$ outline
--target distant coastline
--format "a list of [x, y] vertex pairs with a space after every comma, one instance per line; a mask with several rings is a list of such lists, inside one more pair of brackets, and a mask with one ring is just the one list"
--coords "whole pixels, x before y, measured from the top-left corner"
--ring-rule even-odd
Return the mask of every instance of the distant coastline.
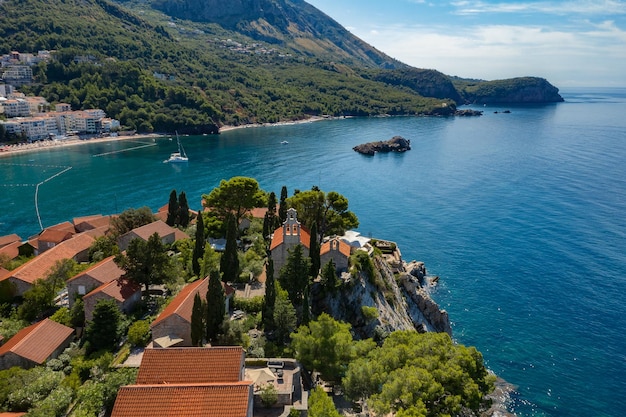
[[[74, 139], [33, 142], [14, 145], [4, 145], [0, 146], [0, 158], [25, 153], [89, 144], [128, 140], [133, 139], [154, 139], [168, 137], [168, 134], [160, 133], [147, 133], [121, 136], [110, 136], [98, 138], [86, 139]], [[239, 129], [265, 127], [272, 126], [293, 125], [333, 119], [329, 117], [314, 116], [310, 118], [301, 120], [272, 123], [263, 123], [239, 125], [225, 125], [220, 128], [220, 133]]]

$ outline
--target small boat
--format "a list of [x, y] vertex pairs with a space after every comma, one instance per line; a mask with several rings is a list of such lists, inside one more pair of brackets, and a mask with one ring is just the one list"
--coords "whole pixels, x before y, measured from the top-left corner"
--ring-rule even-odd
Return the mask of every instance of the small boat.
[[178, 152], [173, 152], [168, 159], [163, 162], [165, 163], [183, 163], [188, 162], [188, 158], [181, 143], [177, 132], [176, 131], [176, 135], [178, 146]]
[[281, 141], [281, 144], [285, 145], [289, 143], [288, 141], [284, 140], [285, 141]]

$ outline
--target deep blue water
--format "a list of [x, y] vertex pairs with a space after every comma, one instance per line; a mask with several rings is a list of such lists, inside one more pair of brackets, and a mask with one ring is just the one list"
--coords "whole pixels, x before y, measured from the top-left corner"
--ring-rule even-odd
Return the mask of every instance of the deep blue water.
[[[201, 193], [207, 193], [222, 180], [238, 175], [255, 177], [264, 189], [279, 194], [282, 184], [290, 191], [318, 185], [325, 191], [336, 190], [349, 198], [351, 208], [360, 217], [360, 233], [398, 241], [405, 259], [424, 260], [430, 273], [442, 278], [434, 298], [450, 312], [456, 340], [478, 348], [493, 371], [518, 387], [511, 409], [524, 416], [626, 416], [626, 251], [626, 89], [564, 91], [565, 103], [542, 106], [509, 107], [511, 114], [500, 113], [507, 107], [485, 107], [481, 118], [391, 118], [349, 119], [231, 131], [218, 136], [182, 138], [191, 162], [185, 167], [161, 163], [175, 149], [175, 141], [158, 139], [153, 146], [97, 157], [91, 155], [136, 147], [142, 144], [114, 142], [32, 153], [0, 159], [0, 235], [17, 232], [24, 238], [39, 231], [34, 205], [34, 185], [70, 166], [70, 170], [41, 185], [38, 197], [43, 226], [90, 214], [107, 214], [146, 204], [154, 210], [166, 203], [171, 189], [185, 190], [192, 208], [199, 208]], [[364, 157], [351, 150], [358, 143], [386, 139], [399, 134], [411, 140], [413, 149], [408, 153]], [[153, 140], [138, 140], [149, 145]]]

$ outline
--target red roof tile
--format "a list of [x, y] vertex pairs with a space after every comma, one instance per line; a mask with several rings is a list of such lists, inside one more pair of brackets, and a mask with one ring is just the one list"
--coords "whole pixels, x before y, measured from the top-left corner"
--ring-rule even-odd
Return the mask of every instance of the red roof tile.
[[128, 233], [133, 233], [137, 236], [147, 241], [152, 234], [156, 233], [162, 237], [163, 237], [175, 232], [176, 229], [171, 227], [161, 220], [156, 220], [158, 221], [136, 228]]
[[57, 230], [69, 232], [74, 234], [76, 231], [73, 224], [69, 222], [62, 222], [64, 223], [57, 224], [46, 228], [46, 230]]
[[111, 256], [90, 267], [84, 271], [69, 279], [68, 282], [87, 276], [103, 284], [110, 282], [119, 278], [126, 272], [123, 269], [119, 268], [114, 261], [114, 256]]
[[106, 283], [96, 288], [84, 296], [85, 299], [99, 293], [103, 293], [116, 300], [122, 302], [130, 298], [139, 291], [141, 291], [141, 286], [126, 280], [116, 279]]
[[[201, 299], [206, 300], [206, 294], [208, 290], [208, 283], [209, 279], [208, 277], [202, 280], [199, 280], [185, 286], [152, 323], [151, 326], [153, 326], [173, 315], [177, 315], [189, 322], [191, 321], [191, 317], [194, 298], [196, 293], [200, 294]], [[235, 290], [226, 284], [222, 283], [222, 286], [227, 297], [233, 294]]]
[[203, 300], [206, 299], [206, 293], [208, 289], [208, 278], [196, 281], [183, 287], [177, 295], [166, 307], [156, 319], [152, 322], [151, 326], [153, 326], [167, 318], [173, 315], [177, 315], [188, 321], [191, 321], [191, 316], [195, 294], [198, 293]]
[[133, 385], [120, 387], [112, 413], [112, 417], [144, 417], [149, 416], [172, 417], [246, 417], [251, 409], [251, 381], [230, 384], [174, 385]]
[[95, 239], [85, 234], [79, 234], [59, 244], [24, 264], [14, 270], [10, 274], [0, 278], [2, 280], [12, 277], [28, 283], [33, 284], [36, 280], [45, 278], [50, 269], [54, 266], [57, 260], [70, 259], [74, 257], [78, 254], [88, 249]]
[[38, 240], [41, 242], [49, 242], [57, 244], [62, 242], [72, 237], [74, 233], [63, 230], [46, 229], [39, 235]]
[[[275, 230], [273, 235], [272, 240], [270, 247], [270, 251], [281, 245], [284, 241], [284, 227], [286, 226], [282, 226]], [[300, 244], [304, 246], [305, 248], [310, 249], [310, 232], [304, 227], [300, 226]]]
[[73, 329], [45, 318], [44, 320], [27, 327], [21, 330], [2, 346], [0, 348], [0, 356], [10, 352], [41, 365], [74, 331]]
[[3, 254], [7, 255], [10, 259], [14, 259], [18, 257], [19, 255], [19, 249], [22, 245], [22, 242], [18, 241], [14, 242], [4, 246], [0, 247], [0, 255]]
[[320, 255], [323, 255], [331, 251], [331, 242], [334, 241], [338, 242], [339, 246], [338, 247], [340, 253], [347, 257], [349, 257], [351, 252], [351, 246], [346, 243], [343, 240], [335, 238], [323, 243], [320, 249]]
[[89, 216], [81, 217], [73, 219], [76, 230], [81, 231], [79, 232], [95, 229], [102, 227], [110, 227], [111, 216], [94, 215], [95, 216]]
[[199, 383], [239, 382], [244, 365], [245, 355], [243, 348], [238, 347], [209, 347], [205, 348], [197, 347], [148, 349], [144, 351], [136, 382], [138, 384], [166, 384]]
[[15, 242], [20, 242], [21, 238], [16, 234], [10, 234], [12, 235], [0, 236], [0, 248], [7, 245], [11, 244]]

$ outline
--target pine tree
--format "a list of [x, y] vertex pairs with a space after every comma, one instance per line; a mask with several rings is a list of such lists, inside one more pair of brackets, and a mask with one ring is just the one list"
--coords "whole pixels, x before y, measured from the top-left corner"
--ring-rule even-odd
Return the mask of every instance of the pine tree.
[[280, 224], [284, 223], [286, 221], [287, 217], [287, 211], [288, 209], [286, 200], [287, 200], [288, 195], [286, 186], [283, 186], [281, 190], [280, 202], [279, 207], [279, 218]]
[[317, 224], [318, 223], [314, 222], [311, 229], [309, 251], [309, 256], [311, 260], [311, 269], [310, 276], [314, 279], [318, 276], [320, 269], [321, 264], [320, 255], [320, 246], [318, 242]]
[[166, 222], [169, 226], [174, 226], [178, 223], [179, 209], [179, 204], [178, 204], [176, 191], [177, 190], [173, 189], [170, 194], [168, 206], [168, 212]]
[[199, 212], [197, 217], [195, 239], [194, 249], [192, 257], [192, 265], [193, 273], [197, 276], [199, 276], [201, 269], [200, 260], [203, 258], [206, 241], [204, 230], [204, 224], [202, 212]]
[[206, 338], [212, 345], [217, 341], [220, 331], [221, 323], [223, 322], [225, 313], [225, 297], [222, 285], [220, 281], [218, 270], [214, 270], [210, 273], [208, 289], [206, 297], [206, 301], [207, 305], [206, 310]]
[[263, 310], [262, 314], [262, 318], [265, 331], [271, 330], [273, 327], [273, 319], [276, 296], [276, 292], [273, 261], [270, 254], [268, 252], [268, 260], [266, 268], [266, 272], [265, 293]]
[[237, 251], [237, 231], [234, 216], [230, 215], [228, 219], [225, 250], [220, 261], [220, 269], [222, 273], [222, 280], [225, 282], [234, 282], [237, 280], [239, 272], [239, 261]]
[[188, 225], [190, 220], [189, 213], [189, 207], [187, 201], [186, 195], [184, 191], [181, 191], [178, 201], [179, 210], [178, 219], [178, 224], [185, 229]]
[[202, 346], [205, 328], [204, 323], [204, 313], [203, 302], [199, 294], [196, 292], [194, 300], [192, 311], [191, 322], [191, 334], [192, 346]]

